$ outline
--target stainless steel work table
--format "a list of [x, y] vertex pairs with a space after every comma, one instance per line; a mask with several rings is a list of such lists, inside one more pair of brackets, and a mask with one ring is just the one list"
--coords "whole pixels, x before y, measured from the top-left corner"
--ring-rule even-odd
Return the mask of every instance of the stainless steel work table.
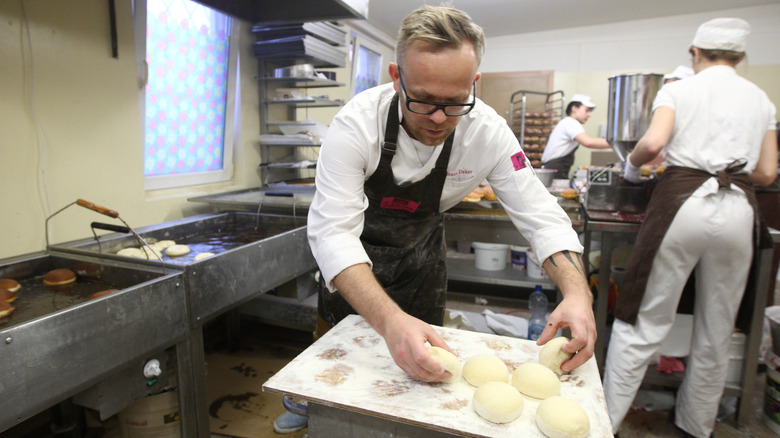
[[[602, 211], [590, 211], [586, 209], [584, 213], [585, 255], [585, 263], [589, 264], [589, 252], [594, 233], [600, 233], [601, 251], [595, 311], [598, 336], [595, 353], [599, 368], [603, 370], [606, 351], [605, 341], [608, 299], [612, 252], [616, 236], [623, 234], [637, 234], [644, 218], [643, 214], [630, 214]], [[759, 352], [767, 293], [771, 272], [772, 248], [760, 250], [756, 256], [758, 260], [759, 272], [757, 281], [746, 292], [742, 302], [743, 310], [749, 311], [751, 316], [750, 324], [745, 331], [746, 337], [745, 356], [741, 384], [727, 383], [723, 394], [738, 397], [740, 401], [736, 414], [736, 424], [747, 424], [752, 411], [750, 402], [756, 378]], [[670, 387], [678, 387], [682, 381], [683, 373], [668, 375], [657, 372], [653, 367], [649, 366], [643, 383], [653, 384]], [[773, 231], [772, 236], [775, 242], [780, 241], [780, 233]]]

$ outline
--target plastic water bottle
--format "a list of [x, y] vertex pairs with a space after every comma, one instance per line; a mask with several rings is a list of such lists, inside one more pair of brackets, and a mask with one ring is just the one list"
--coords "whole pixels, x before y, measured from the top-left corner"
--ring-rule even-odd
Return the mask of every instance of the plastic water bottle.
[[531, 317], [528, 323], [528, 340], [537, 340], [540, 336], [546, 325], [546, 316], [548, 304], [547, 296], [542, 291], [542, 285], [536, 285], [534, 291], [529, 298], [529, 309], [531, 312]]

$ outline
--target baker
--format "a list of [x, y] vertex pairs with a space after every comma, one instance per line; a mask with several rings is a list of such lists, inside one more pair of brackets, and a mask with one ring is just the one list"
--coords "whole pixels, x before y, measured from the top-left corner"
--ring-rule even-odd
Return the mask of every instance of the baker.
[[625, 180], [640, 181], [639, 167], [662, 152], [669, 164], [653, 193], [618, 298], [605, 368], [604, 389], [613, 430], [617, 432], [638, 390], [650, 360], [672, 327], [681, 293], [690, 274], [695, 269], [694, 323], [686, 372], [677, 395], [674, 424], [687, 436], [711, 437], [729, 366], [729, 347], [737, 313], [747, 282], [759, 228], [753, 184], [768, 185], [775, 179], [777, 172], [777, 141], [775, 135], [775, 107], [761, 89], [736, 74], [735, 67], [744, 57], [750, 26], [740, 18], [718, 18], [702, 24], [696, 32], [689, 50], [695, 76], [664, 85], [655, 98], [651, 124], [627, 159], [625, 166]]
[[611, 147], [605, 138], [592, 137], [585, 133], [583, 125], [590, 117], [595, 105], [589, 96], [575, 93], [566, 108], [566, 117], [560, 120], [551, 133], [542, 155], [543, 168], [556, 170], [555, 179], [568, 179], [570, 169], [574, 161], [574, 155], [580, 145], [593, 149], [607, 149]]
[[349, 314], [360, 313], [384, 339], [394, 362], [414, 379], [430, 382], [446, 380], [450, 375], [429, 354], [425, 344], [450, 349], [430, 324], [443, 325], [447, 284], [443, 214], [487, 179], [511, 220], [544, 262], [543, 267], [562, 292], [563, 299], [551, 315], [538, 343], [551, 339], [559, 328], [570, 327], [573, 340], [563, 348], [574, 355], [563, 367], [571, 371], [592, 356], [596, 335], [591, 294], [587, 285], [580, 256], [582, 248], [569, 219], [538, 178], [505, 120], [475, 96], [478, 68], [486, 43], [481, 29], [464, 12], [448, 7], [422, 6], [403, 19], [397, 39], [396, 60], [388, 65], [392, 82], [369, 89], [351, 99], [333, 119], [320, 151], [316, 179], [316, 192], [310, 207], [307, 225], [309, 243], [326, 287], [319, 290], [317, 338]]

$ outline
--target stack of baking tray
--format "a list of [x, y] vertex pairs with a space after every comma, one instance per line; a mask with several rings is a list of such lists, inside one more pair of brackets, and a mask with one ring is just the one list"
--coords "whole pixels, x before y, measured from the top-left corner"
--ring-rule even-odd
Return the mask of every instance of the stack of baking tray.
[[253, 50], [256, 56], [271, 59], [277, 62], [308, 63], [316, 67], [344, 67], [346, 63], [346, 52], [344, 46], [346, 38], [346, 32], [336, 25], [325, 22], [308, 22], [303, 23], [266, 24], [261, 23], [254, 26], [253, 31], [259, 40], [253, 44]]

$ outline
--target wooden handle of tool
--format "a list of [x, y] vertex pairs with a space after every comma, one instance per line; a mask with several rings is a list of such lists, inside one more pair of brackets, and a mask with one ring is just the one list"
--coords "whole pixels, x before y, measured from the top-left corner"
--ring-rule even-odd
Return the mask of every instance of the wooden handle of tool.
[[90, 209], [96, 212], [103, 214], [112, 218], [117, 218], [119, 215], [119, 213], [115, 211], [92, 203], [82, 199], [78, 199], [77, 204], [85, 208]]

